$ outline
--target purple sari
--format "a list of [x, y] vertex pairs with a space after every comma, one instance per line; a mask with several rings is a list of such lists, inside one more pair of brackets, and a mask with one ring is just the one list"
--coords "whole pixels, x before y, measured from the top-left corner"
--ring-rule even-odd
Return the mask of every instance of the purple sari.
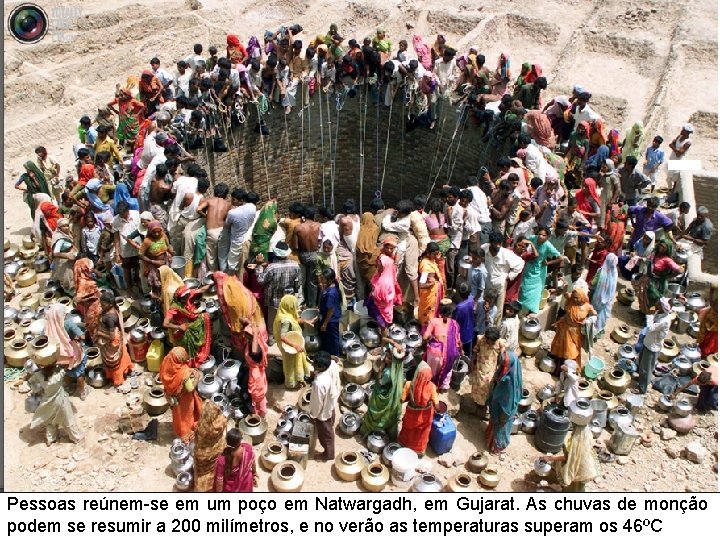
[[244, 452], [242, 460], [237, 467], [233, 468], [226, 477], [225, 474], [225, 457], [223, 453], [217, 459], [215, 470], [215, 485], [223, 484], [222, 493], [249, 493], [253, 492], [253, 469], [254, 455], [252, 446], [244, 441], [241, 445]]
[[[432, 381], [441, 390], [445, 390], [449, 388], [452, 369], [461, 352], [457, 345], [459, 334], [459, 325], [454, 319], [448, 319], [447, 337], [444, 343], [433, 337], [428, 345], [426, 349], [427, 361], [431, 366], [433, 373]], [[438, 370], [436, 365], [434, 370], [432, 365], [437, 363], [433, 361], [433, 352], [439, 353], [441, 351], [442, 357], [442, 364]]]

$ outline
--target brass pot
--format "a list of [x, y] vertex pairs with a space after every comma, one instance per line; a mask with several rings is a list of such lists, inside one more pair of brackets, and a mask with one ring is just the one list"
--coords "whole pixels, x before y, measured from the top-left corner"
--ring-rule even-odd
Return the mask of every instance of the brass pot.
[[542, 346], [542, 341], [538, 338], [533, 340], [529, 340], [521, 339], [519, 344], [523, 355], [526, 356], [533, 356], [538, 353]]
[[57, 299], [57, 303], [63, 304], [68, 310], [73, 308], [73, 301], [70, 297], [66, 296], [64, 296]]
[[59, 347], [57, 343], [48, 339], [48, 337], [43, 335], [38, 337], [31, 342], [30, 347], [30, 355], [35, 364], [41, 367], [49, 366], [56, 363], [59, 355]]
[[635, 293], [632, 288], [626, 287], [621, 290], [617, 297], [619, 303], [625, 306], [630, 306], [636, 298]]
[[711, 367], [711, 363], [706, 360], [701, 360], [694, 363], [692, 367], [692, 372], [695, 377], [699, 376], [701, 372]]
[[446, 485], [446, 491], [454, 493], [473, 492], [477, 492], [477, 485], [469, 474], [461, 472], [451, 478]]
[[479, 482], [485, 487], [490, 488], [495, 488], [499, 484], [500, 480], [499, 474], [497, 470], [493, 467], [487, 467], [478, 477]]
[[663, 341], [660, 353], [658, 359], [658, 361], [665, 363], [672, 362], [673, 359], [678, 356], [679, 352], [679, 347], [676, 342], [672, 339], [668, 338]]
[[130, 315], [132, 306], [132, 302], [127, 298], [119, 295], [116, 299], [116, 305], [121, 314], [122, 314], [123, 318], [127, 320]]
[[359, 478], [364, 467], [365, 461], [361, 453], [356, 451], [346, 451], [337, 456], [335, 460], [335, 470], [340, 479], [347, 482], [356, 480]]
[[252, 439], [252, 444], [255, 445], [261, 444], [264, 440], [268, 429], [267, 422], [262, 418], [255, 414], [244, 417], [238, 424], [238, 429], [245, 435]]
[[363, 364], [356, 366], [343, 365], [343, 370], [341, 374], [342, 377], [346, 383], [352, 383], [360, 385], [366, 384], [372, 378], [372, 363], [370, 359], [366, 358]]
[[96, 347], [90, 347], [86, 349], [87, 361], [87, 367], [89, 368], [101, 364], [102, 362], [99, 349]]
[[23, 260], [31, 262], [39, 253], [39, 248], [35, 246], [31, 248], [26, 249], [24, 248], [20, 250], [20, 256]]
[[606, 402], [608, 406], [607, 409], [609, 411], [615, 409], [619, 404], [619, 400], [615, 394], [607, 390], [599, 390], [596, 395], [597, 398], [602, 400]]
[[37, 311], [40, 306], [40, 295], [37, 293], [25, 293], [21, 295], [19, 304], [22, 309], [26, 307], [35, 311]]
[[584, 379], [578, 379], [578, 397], [583, 397], [589, 399], [594, 395], [594, 389], [591, 383]]
[[611, 334], [611, 338], [616, 342], [622, 345], [632, 338], [632, 332], [628, 326], [624, 324], [617, 327], [613, 330]]
[[169, 407], [169, 403], [164, 391], [163, 387], [155, 386], [146, 391], [143, 398], [143, 405], [149, 416], [158, 416], [163, 414]]
[[602, 387], [616, 395], [619, 395], [625, 392], [630, 385], [631, 381], [631, 377], [629, 373], [619, 368], [615, 368], [605, 372], [600, 381]]
[[260, 455], [260, 463], [267, 471], [272, 471], [276, 465], [287, 460], [288, 448], [280, 442], [274, 441], [267, 444], [263, 449]]
[[283, 493], [300, 491], [304, 482], [305, 472], [301, 465], [294, 461], [287, 460], [277, 464], [273, 469], [271, 475], [270, 480], [273, 487], [277, 492]]
[[470, 456], [466, 466], [469, 471], [473, 473], [480, 473], [487, 467], [488, 463], [488, 456], [486, 452], [476, 452]]
[[311, 394], [313, 389], [307, 388], [299, 394], [297, 405], [297, 409], [305, 412], [309, 411]]
[[20, 269], [16, 277], [16, 284], [20, 287], [28, 287], [36, 283], [37, 283], [37, 274], [34, 269], [25, 267], [25, 268]]
[[18, 338], [16, 330], [13, 326], [5, 326], [4, 331], [4, 347], [6, 350], [14, 340]]
[[31, 236], [26, 236], [22, 237], [22, 248], [25, 249], [32, 249], [36, 247], [36, 243], [35, 242], [32, 238]]
[[26, 361], [30, 359], [30, 354], [28, 344], [24, 339], [18, 339], [14, 339], [14, 340], [4, 347], [5, 363], [10, 366], [17, 368], [22, 368]]
[[54, 303], [59, 296], [57, 291], [51, 290], [45, 290], [40, 297], [39, 302], [41, 306], [48, 306]]
[[371, 492], [381, 492], [388, 483], [390, 476], [389, 469], [384, 465], [380, 463], [372, 463], [365, 466], [362, 470], [360, 475], [362, 484], [365, 489]]

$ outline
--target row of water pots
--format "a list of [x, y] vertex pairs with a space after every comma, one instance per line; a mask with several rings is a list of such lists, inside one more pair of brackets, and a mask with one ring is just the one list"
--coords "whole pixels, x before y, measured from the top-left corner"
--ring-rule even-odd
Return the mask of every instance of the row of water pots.
[[193, 483], [193, 473], [194, 461], [193, 456], [194, 446], [193, 442], [187, 444], [180, 439], [175, 439], [172, 444], [170, 450], [169, 455], [171, 462], [172, 471], [175, 476], [175, 486], [178, 491], [188, 491], [191, 487]]
[[50, 271], [50, 261], [45, 255], [41, 253], [35, 242], [29, 237], [22, 238], [22, 248], [6, 240], [4, 246], [4, 273], [13, 280], [17, 286], [24, 288], [37, 283], [38, 274]]

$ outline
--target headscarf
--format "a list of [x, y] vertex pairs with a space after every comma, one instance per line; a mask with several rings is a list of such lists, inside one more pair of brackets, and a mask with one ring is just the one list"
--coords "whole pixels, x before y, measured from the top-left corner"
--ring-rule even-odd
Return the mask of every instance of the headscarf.
[[647, 256], [653, 252], [655, 248], [655, 240], [656, 236], [654, 231], [645, 231], [643, 236], [647, 236], [651, 238], [651, 242], [645, 247], [642, 243], [643, 237], [642, 237], [637, 241], [635, 246], [632, 247], [638, 252], [636, 247], [640, 242], [640, 246], [643, 251], [642, 253], [638, 253], [638, 255]]
[[593, 295], [593, 305], [596, 306], [610, 305], [614, 299], [617, 285], [618, 275], [617, 263], [619, 258], [613, 253], [609, 253], [606, 257], [603, 265], [600, 271], [596, 286]]
[[610, 157], [612, 158], [620, 152], [619, 147], [619, 131], [616, 129], [611, 129], [608, 136], [607, 146], [609, 147], [610, 151]]
[[186, 350], [182, 347], [174, 347], [164, 358], [161, 364], [159, 375], [165, 391], [168, 396], [177, 397], [182, 391], [184, 383], [191, 376], [191, 369], [188, 364], [189, 356]]
[[226, 40], [227, 46], [230, 47], [236, 47], [236, 48], [240, 46], [240, 41], [238, 36], [233, 34], [228, 34]]
[[117, 211], [118, 204], [122, 201], [126, 202], [129, 206], [130, 210], [138, 211], [139, 207], [137, 199], [131, 197], [129, 190], [127, 186], [124, 182], [120, 182], [115, 186], [114, 197], [114, 207]]
[[185, 317], [191, 320], [195, 320], [200, 315], [197, 311], [194, 305], [194, 301], [203, 294], [198, 290], [189, 288], [184, 284], [175, 291], [174, 298], [170, 309], [176, 309], [182, 312]]
[[668, 257], [672, 257], [674, 250], [674, 245], [669, 238], [663, 238], [660, 240], [656, 241], [655, 252], [656, 255], [659, 250], [660, 245], [665, 245]]
[[80, 168], [78, 179], [78, 184], [85, 186], [88, 182], [94, 178], [95, 174], [95, 168], [93, 164], [83, 164]]
[[431, 398], [433, 393], [432, 371], [429, 365], [424, 360], [419, 363], [410, 386], [410, 395], [411, 403], [419, 407], [426, 407]]
[[604, 124], [602, 119], [599, 118], [593, 121], [592, 126], [594, 130], [593, 134], [597, 134], [601, 141], [600, 145], [606, 145], [607, 139], [604, 133]]
[[631, 155], [638, 158], [642, 150], [642, 146], [644, 135], [643, 121], [637, 121], [627, 130], [626, 137], [622, 150], [622, 155], [623, 161]]
[[590, 132], [590, 125], [588, 121], [584, 121], [579, 123], [576, 129], [576, 133], [579, 139], [584, 140], [589, 138]]
[[249, 254], [251, 261], [257, 254], [262, 254], [266, 260], [270, 249], [270, 242], [273, 235], [277, 229], [277, 203], [273, 200], [266, 202], [259, 212], [256, 222], [251, 234], [251, 241]]
[[38, 208], [45, 220], [45, 222], [49, 230], [54, 233], [57, 228], [59, 220], [63, 218], [62, 214], [59, 212], [59, 208], [51, 202], [42, 202]]
[[498, 60], [496, 72], [498, 76], [502, 81], [506, 81], [511, 78], [510, 67], [510, 59], [505, 53], [501, 53]]
[[24, 168], [29, 171], [33, 172], [39, 188], [30, 180], [26, 181], [26, 187], [31, 195], [39, 193], [50, 193], [46, 178], [38, 166], [32, 161], [28, 161], [24, 163]]
[[72, 344], [72, 341], [65, 329], [64, 324], [66, 312], [66, 305], [59, 303], [51, 304], [46, 314], [46, 334], [49, 340], [56, 343], [58, 347], [60, 358], [72, 360], [75, 356], [75, 351]]
[[571, 301], [566, 303], [566, 313], [569, 320], [578, 325], [583, 323], [587, 317], [589, 300], [588, 296], [584, 289], [576, 286], [572, 291], [571, 296]]
[[[140, 249], [140, 253], [144, 255], [148, 254], [153, 257], [159, 256], [169, 251], [170, 243], [164, 232], [164, 230], [160, 221], [154, 220], [149, 223], [147, 227], [147, 234]], [[151, 238], [150, 233], [155, 230], [159, 230], [163, 233], [159, 239], [155, 239]]]
[[604, 144], [600, 146], [595, 154], [587, 159], [585, 163], [586, 167], [591, 167], [599, 170], [602, 164], [609, 158], [610, 154], [610, 148]]
[[210, 400], [206, 400], [203, 404], [200, 416], [195, 431], [194, 470], [195, 492], [212, 492], [214, 481], [216, 460], [222, 453], [225, 447], [225, 433], [227, 426], [227, 418], [216, 404]]
[[51, 248], [54, 248], [55, 244], [59, 241], [63, 240], [68, 241], [73, 245], [73, 239], [72, 235], [64, 232], [60, 229], [64, 226], [70, 226], [70, 221], [66, 218], [61, 218], [57, 220], [57, 227], [52, 235], [50, 244]]
[[359, 231], [356, 244], [356, 252], [359, 256], [361, 254], [367, 257], [374, 255], [377, 256], [377, 243], [380, 231], [380, 229], [375, 221], [374, 216], [371, 212], [364, 212], [361, 217]]
[[182, 280], [179, 275], [172, 270], [169, 266], [163, 264], [159, 269], [161, 284], [161, 294], [164, 313], [167, 313], [172, 303], [175, 294], [178, 289], [184, 285]]
[[42, 236], [42, 232], [40, 226], [41, 221], [44, 217], [43, 213], [40, 209], [40, 205], [44, 203], [48, 203], [52, 201], [51, 196], [45, 193], [35, 193], [32, 197], [34, 206], [36, 209], [34, 220], [33, 229], [33, 233], [37, 239]]
[[[139, 90], [142, 96], [146, 98], [159, 92], [162, 88], [162, 84], [149, 68], [143, 71], [138, 84]], [[160, 103], [165, 102], [161, 94], [159, 98]]]
[[95, 178], [88, 181], [85, 187], [85, 196], [95, 209], [96, 211], [103, 212], [111, 211], [113, 207], [102, 202], [98, 195], [98, 191], [102, 185], [102, 180]]
[[538, 64], [532, 64], [528, 72], [524, 77], [525, 84], [530, 84], [536, 81], [540, 77], [542, 76], [542, 67]]
[[258, 57], [260, 53], [261, 47], [258, 38], [255, 36], [251, 36], [248, 42], [247, 49], [248, 55], [252, 58], [256, 56], [254, 51], [258, 51]]
[[547, 116], [538, 110], [530, 110], [524, 117], [530, 135], [540, 146], [544, 146], [552, 149], [556, 143], [556, 136], [553, 130], [550, 122]]
[[416, 34], [412, 39], [413, 43], [413, 47], [418, 57], [418, 61], [424, 68], [428, 70], [432, 69], [432, 57], [430, 49], [428, 45], [424, 43], [422, 37]]
[[590, 178], [586, 178], [583, 183], [583, 186], [587, 188], [589, 193], [586, 193], [585, 190], [579, 190], [576, 194], [577, 208], [581, 211], [593, 213], [593, 209], [591, 201], [595, 201], [599, 207], [600, 205], [600, 198], [597, 192], [596, 183], [594, 179]]
[[298, 320], [299, 315], [298, 310], [299, 310], [297, 298], [293, 295], [287, 294], [281, 299], [273, 326], [273, 335], [277, 343], [281, 343], [281, 327], [284, 322], [289, 322], [291, 326], [291, 331], [301, 331], [301, 330]]

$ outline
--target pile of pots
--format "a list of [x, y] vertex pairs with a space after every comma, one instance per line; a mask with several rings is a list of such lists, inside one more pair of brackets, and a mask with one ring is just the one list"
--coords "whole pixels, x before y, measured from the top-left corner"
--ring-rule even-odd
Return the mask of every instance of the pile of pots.
[[34, 240], [30, 236], [23, 237], [21, 247], [6, 240], [4, 246], [4, 272], [14, 283], [18, 288], [25, 288], [37, 283], [38, 275], [50, 271], [50, 262], [46, 256], [41, 252]]
[[194, 464], [193, 455], [194, 446], [193, 443], [187, 444], [180, 439], [175, 439], [171, 446], [169, 455], [170, 457], [172, 470], [175, 477], [175, 488], [179, 491], [187, 491], [192, 487], [193, 481], [193, 468]]
[[542, 346], [542, 341], [540, 338], [542, 327], [539, 320], [534, 317], [527, 317], [522, 323], [520, 329], [520, 338], [519, 343], [523, 356], [535, 356], [540, 350]]

